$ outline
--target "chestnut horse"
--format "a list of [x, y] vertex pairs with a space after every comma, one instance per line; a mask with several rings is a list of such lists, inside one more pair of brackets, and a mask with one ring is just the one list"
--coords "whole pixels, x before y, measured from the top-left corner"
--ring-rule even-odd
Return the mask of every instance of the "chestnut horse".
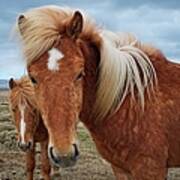
[[49, 134], [49, 156], [54, 162], [60, 166], [63, 164], [70, 165], [78, 159], [79, 153], [78, 147], [76, 141], [76, 125], [78, 118], [82, 121], [89, 130], [100, 153], [106, 160], [110, 162], [114, 171], [115, 175], [118, 180], [165, 180], [167, 173], [167, 167], [173, 167], [180, 166], [180, 65], [169, 62], [163, 54], [158, 50], [137, 40], [133, 35], [126, 33], [115, 33], [98, 28], [88, 16], [79, 11], [53, 6], [47, 6], [33, 9], [32, 9], [20, 15], [17, 21], [17, 28], [21, 36], [23, 50], [27, 63], [27, 67], [30, 78], [34, 85], [43, 119]]
[[9, 97], [10, 103], [10, 108], [12, 112], [14, 121], [18, 135], [18, 145], [20, 149], [26, 152], [27, 179], [32, 180], [33, 178], [33, 173], [35, 166], [35, 143], [39, 142], [41, 146], [41, 152], [42, 172], [42, 176], [43, 176], [45, 180], [49, 180], [50, 178], [49, 173], [50, 175], [50, 165], [47, 152], [48, 148], [48, 134], [46, 129], [43, 123], [39, 110], [38, 110], [36, 101], [35, 97], [34, 88], [29, 78], [25, 76], [18, 80], [13, 80], [12, 77], [9, 81], [10, 93]]

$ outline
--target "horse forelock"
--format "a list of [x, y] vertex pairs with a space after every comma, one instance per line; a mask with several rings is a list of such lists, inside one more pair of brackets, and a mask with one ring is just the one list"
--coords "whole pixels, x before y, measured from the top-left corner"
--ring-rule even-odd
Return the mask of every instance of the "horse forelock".
[[[22, 44], [23, 53], [27, 62], [27, 64], [29, 64], [33, 61], [37, 60], [40, 56], [49, 50], [57, 44], [60, 40], [61, 36], [65, 33], [65, 29], [67, 25], [70, 21], [74, 14], [75, 10], [68, 8], [63, 8], [56, 6], [43, 6], [43, 7], [31, 9], [23, 14], [25, 18], [21, 24], [21, 30], [18, 26], [18, 22], [17, 21], [16, 29], [19, 33]], [[93, 41], [98, 41], [97, 34], [97, 29], [98, 29], [92, 20], [83, 12], [80, 12], [83, 14], [84, 22], [83, 30], [81, 34], [81, 37], [83, 37], [87, 39], [91, 39]]]
[[11, 108], [12, 107], [18, 107], [22, 105], [26, 106], [30, 106], [30, 110], [33, 106], [33, 108], [37, 108], [37, 104], [36, 102], [34, 88], [31, 82], [28, 77], [25, 76], [18, 80], [16, 80], [16, 87], [13, 88], [10, 92], [10, 97], [9, 95], [10, 101]]

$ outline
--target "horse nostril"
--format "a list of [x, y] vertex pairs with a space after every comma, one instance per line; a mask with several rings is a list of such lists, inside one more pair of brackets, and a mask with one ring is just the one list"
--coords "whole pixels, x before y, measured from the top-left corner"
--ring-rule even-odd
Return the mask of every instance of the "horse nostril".
[[50, 147], [49, 149], [49, 153], [48, 153], [50, 158], [57, 164], [60, 163], [60, 158], [56, 157], [53, 152], [53, 147]]
[[73, 144], [74, 150], [74, 155], [72, 156], [73, 160], [77, 160], [77, 158], [78, 158], [80, 154], [78, 148], [79, 147], [75, 144]]
[[50, 146], [48, 149], [48, 155], [51, 161], [55, 166], [62, 167], [74, 166], [75, 165], [77, 160], [79, 156], [79, 153], [78, 148], [76, 144], [73, 144], [72, 147], [72, 151], [66, 154], [60, 154], [54, 147]]
[[30, 149], [32, 145], [32, 142], [30, 140], [27, 145], [27, 148]]

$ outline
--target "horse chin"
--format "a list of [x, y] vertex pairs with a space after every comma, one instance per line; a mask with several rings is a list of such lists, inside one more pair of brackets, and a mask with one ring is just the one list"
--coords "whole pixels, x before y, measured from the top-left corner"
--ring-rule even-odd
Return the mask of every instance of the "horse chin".
[[69, 156], [71, 155], [67, 156], [57, 156], [52, 147], [50, 147], [48, 151], [48, 155], [51, 162], [55, 167], [59, 167], [64, 168], [71, 167], [75, 165], [79, 157], [79, 155], [75, 157]]

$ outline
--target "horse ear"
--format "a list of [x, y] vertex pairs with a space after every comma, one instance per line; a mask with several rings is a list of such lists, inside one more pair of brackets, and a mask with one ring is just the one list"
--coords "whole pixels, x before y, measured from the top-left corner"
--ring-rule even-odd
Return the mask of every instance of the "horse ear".
[[66, 29], [67, 35], [70, 37], [75, 38], [73, 39], [77, 38], [82, 31], [83, 27], [83, 18], [82, 14], [78, 11], [76, 11], [73, 16], [71, 20]]
[[9, 88], [12, 89], [16, 86], [16, 83], [12, 77], [9, 81]]
[[21, 16], [20, 14], [17, 21], [18, 23], [19, 30], [21, 34], [22, 35], [24, 27], [23, 29], [23, 23], [25, 22], [26, 18], [22, 13]]

